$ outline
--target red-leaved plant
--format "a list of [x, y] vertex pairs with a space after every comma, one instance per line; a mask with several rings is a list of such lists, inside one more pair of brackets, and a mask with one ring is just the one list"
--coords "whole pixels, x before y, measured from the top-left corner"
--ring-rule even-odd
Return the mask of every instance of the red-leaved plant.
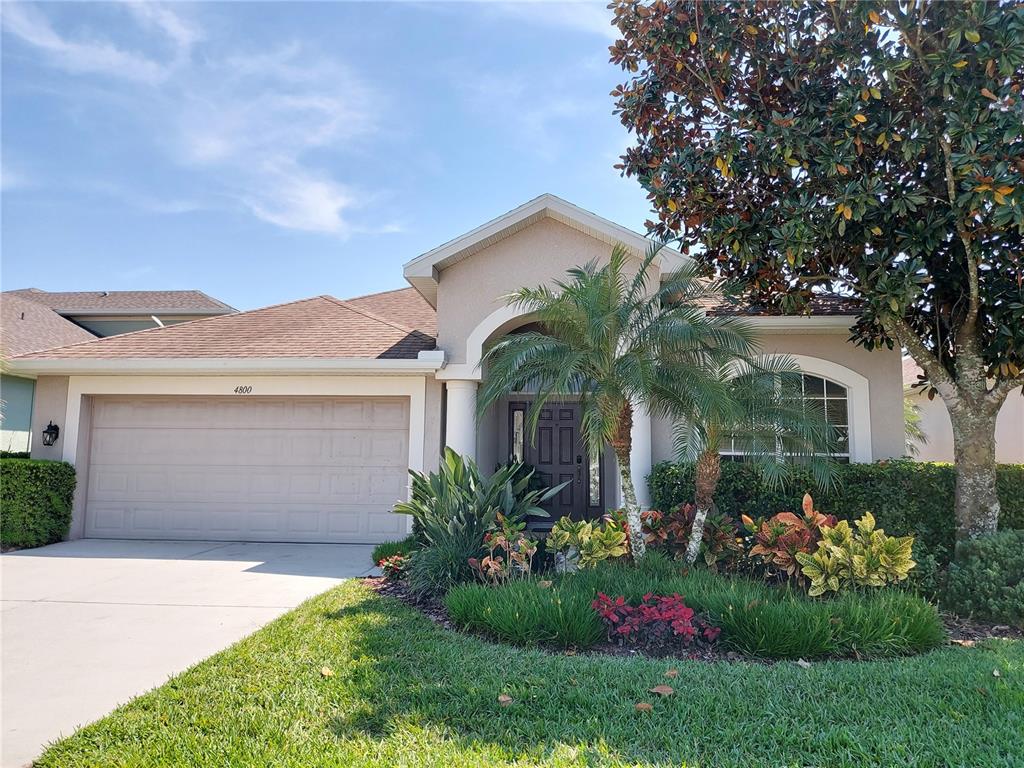
[[805, 493], [802, 504], [802, 517], [790, 512], [778, 513], [767, 519], [754, 520], [744, 514], [741, 519], [746, 529], [752, 533], [755, 543], [749, 553], [751, 557], [758, 557], [769, 569], [785, 575], [789, 578], [801, 578], [800, 564], [796, 561], [796, 554], [814, 552], [821, 537], [821, 526], [835, 527], [837, 521], [835, 516], [823, 514], [813, 509], [813, 498]]
[[[683, 559], [689, 542], [696, 512], [695, 504], [685, 503], [676, 506], [667, 513], [654, 510], [642, 512], [641, 518], [646, 544], [652, 549], [664, 551], [675, 559]], [[743, 555], [743, 545], [735, 523], [729, 516], [713, 511], [706, 517], [701, 550], [706, 565], [713, 569], [732, 567]]]
[[641, 603], [636, 606], [629, 604], [622, 595], [614, 598], [600, 592], [591, 605], [607, 626], [609, 639], [616, 642], [630, 642], [648, 645], [659, 645], [676, 638], [684, 645], [691, 645], [699, 642], [708, 644], [717, 639], [721, 630], [700, 617], [696, 616], [694, 610], [687, 606], [680, 595], [660, 596], [649, 593], [643, 596]]
[[396, 580], [400, 580], [405, 577], [411, 558], [405, 554], [396, 554], [389, 557], [383, 558], [378, 562], [378, 566], [386, 578]]

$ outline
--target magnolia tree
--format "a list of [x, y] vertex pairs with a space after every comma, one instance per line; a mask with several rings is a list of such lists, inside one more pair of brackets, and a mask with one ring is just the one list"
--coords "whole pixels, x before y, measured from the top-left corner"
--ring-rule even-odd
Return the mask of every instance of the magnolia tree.
[[793, 312], [810, 311], [815, 293], [837, 293], [860, 301], [851, 341], [868, 349], [903, 346], [925, 372], [918, 385], [944, 401], [952, 421], [957, 472], [956, 507], [958, 538], [970, 538], [995, 530], [999, 517], [994, 451], [996, 415], [1007, 396], [1024, 382], [1024, 136], [1024, 5], [1006, 2], [842, 2], [614, 1], [612, 7], [621, 37], [611, 48], [611, 59], [628, 73], [629, 81], [613, 90], [617, 113], [634, 138], [618, 168], [644, 185], [656, 214], [648, 229], [664, 239], [676, 239], [709, 270], [740, 279], [751, 300]]

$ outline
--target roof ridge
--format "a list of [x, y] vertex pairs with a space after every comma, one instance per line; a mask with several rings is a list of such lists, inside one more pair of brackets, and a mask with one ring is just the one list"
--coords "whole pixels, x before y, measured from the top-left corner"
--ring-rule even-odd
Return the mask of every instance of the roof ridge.
[[328, 300], [342, 307], [379, 322], [383, 323], [408, 334], [423, 332], [403, 325], [350, 304], [348, 300], [344, 300], [328, 295], [322, 295], [319, 297]]
[[383, 291], [368, 293], [344, 299], [340, 299], [340, 301], [350, 302], [373, 297], [405, 291], [417, 291], [413, 286], [405, 286], [399, 288], [391, 289]]
[[[224, 320], [262, 311], [327, 298], [323, 296], [316, 296], [285, 302], [249, 310], [204, 317], [167, 326], [160, 326], [138, 330], [106, 337], [97, 337], [97, 338], [51, 348], [38, 351], [43, 352], [57, 351], [105, 341], [109, 339], [122, 339], [174, 328], [189, 326], [214, 320]], [[38, 354], [33, 352], [28, 354]]]

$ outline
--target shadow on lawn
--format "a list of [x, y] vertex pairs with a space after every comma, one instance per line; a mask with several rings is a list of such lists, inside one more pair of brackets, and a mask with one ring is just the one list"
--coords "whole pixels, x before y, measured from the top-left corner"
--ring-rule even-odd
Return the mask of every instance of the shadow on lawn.
[[[788, 663], [771, 666], [559, 655], [503, 646], [444, 630], [395, 599], [368, 594], [356, 602], [323, 616], [331, 621], [345, 621], [353, 669], [342, 676], [351, 696], [349, 710], [332, 718], [326, 726], [339, 739], [366, 738], [379, 741], [412, 728], [427, 731], [476, 757], [537, 763], [560, 758], [571, 764], [606, 763], [756, 765], [765, 759], [766, 738], [770, 738], [772, 764], [829, 765], [896, 765], [929, 755], [945, 764], [957, 764], [991, 748], [988, 758], [1006, 754], [998, 723], [983, 720], [981, 710], [995, 703], [948, 675], [954, 662], [934, 654], [891, 662], [854, 664], [819, 663], [806, 670]], [[1017, 667], [1020, 659], [993, 649], [964, 651], [970, 675], [992, 683], [992, 664]], [[969, 744], [941, 724], [950, 707], [977, 721]], [[661, 700], [648, 689], [667, 681], [676, 689], [673, 696]], [[652, 702], [652, 713], [637, 712], [633, 705], [640, 700]], [[514, 698], [506, 708], [498, 704], [499, 693]], [[666, 680], [664, 672], [678, 668], [678, 677]], [[908, 701], [918, 716], [907, 721]]]

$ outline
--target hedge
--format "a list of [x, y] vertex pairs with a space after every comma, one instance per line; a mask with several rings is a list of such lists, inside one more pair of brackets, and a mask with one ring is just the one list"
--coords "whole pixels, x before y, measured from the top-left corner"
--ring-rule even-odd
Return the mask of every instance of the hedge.
[[[872, 511], [881, 527], [891, 534], [914, 535], [916, 540], [915, 557], [930, 553], [941, 563], [949, 560], [955, 538], [954, 503], [955, 471], [953, 465], [899, 460], [889, 460], [871, 464], [840, 465], [837, 488], [829, 491], [816, 491], [810, 472], [800, 472], [795, 480], [786, 487], [769, 489], [760, 474], [749, 464], [724, 461], [715, 501], [722, 512], [732, 515], [769, 516], [780, 511], [799, 511], [803, 492], [810, 491], [815, 500], [815, 509], [853, 521], [865, 511]], [[662, 511], [694, 498], [693, 465], [664, 462], [655, 466], [648, 480], [653, 507]], [[1005, 464], [998, 467], [997, 487], [1001, 503], [1000, 529], [1024, 529], [1024, 464]]]
[[34, 547], [60, 541], [66, 537], [70, 528], [72, 503], [76, 482], [74, 466], [64, 462], [26, 459], [2, 458], [0, 462], [0, 544], [4, 547]]

